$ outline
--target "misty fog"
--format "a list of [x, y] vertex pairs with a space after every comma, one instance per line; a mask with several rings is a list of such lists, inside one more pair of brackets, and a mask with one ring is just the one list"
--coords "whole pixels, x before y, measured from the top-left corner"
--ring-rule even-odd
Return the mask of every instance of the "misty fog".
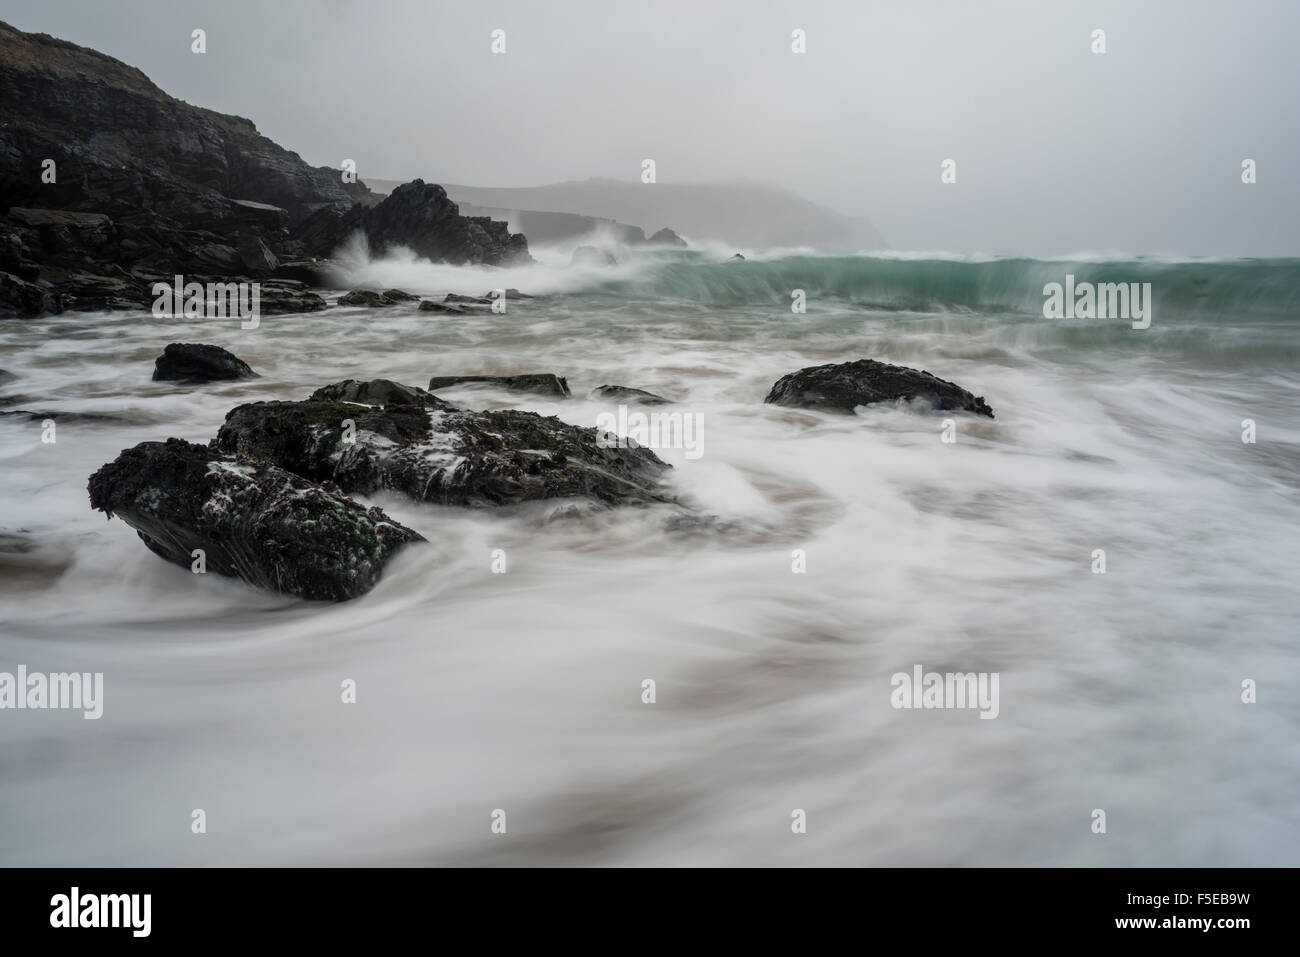
[[[105, 51], [141, 69], [167, 92], [195, 104], [252, 118], [263, 133], [318, 165], [356, 159], [360, 176], [441, 181], [481, 187], [521, 187], [601, 176], [638, 183], [643, 159], [655, 159], [659, 185], [741, 179], [774, 184], [850, 217], [868, 217], [892, 249], [1056, 255], [1085, 250], [1216, 256], [1294, 255], [1300, 248], [1300, 182], [1295, 173], [1300, 76], [1291, 47], [1300, 29], [1300, 6], [1288, 2], [1010, 3], [689, 3], [666, 0], [652, 4], [395, 2], [207, 3], [5, 0], [0, 19]], [[1239, 165], [1246, 157], [1258, 162], [1258, 183], [1242, 185]], [[207, 30], [207, 54], [190, 53], [190, 31]], [[940, 183], [940, 162], [957, 160], [957, 183]], [[1092, 30], [1106, 30], [1107, 52], [1090, 52]], [[807, 53], [791, 52], [794, 29], [806, 31]], [[491, 33], [505, 30], [506, 53], [491, 53]]]

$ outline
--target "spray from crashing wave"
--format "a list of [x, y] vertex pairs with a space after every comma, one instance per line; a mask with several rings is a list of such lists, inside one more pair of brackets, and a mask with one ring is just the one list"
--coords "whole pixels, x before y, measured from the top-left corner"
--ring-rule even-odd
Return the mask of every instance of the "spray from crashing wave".
[[[534, 247], [535, 264], [509, 268], [436, 266], [403, 249], [377, 259], [371, 255], [363, 235], [354, 236], [339, 253], [336, 276], [341, 286], [351, 283], [381, 284], [388, 279], [403, 279], [414, 288], [434, 292], [465, 285], [468, 276], [527, 285], [543, 293], [600, 291], [632, 298], [726, 305], [788, 303], [791, 289], [803, 289], [809, 298], [840, 301], [865, 308], [920, 312], [975, 311], [1041, 315], [1044, 286], [1071, 274], [1080, 282], [1150, 282], [1160, 312], [1181, 317], [1199, 314], [1215, 317], [1289, 317], [1300, 315], [1300, 259], [1201, 261], [1078, 257], [1055, 260], [881, 253], [849, 255], [825, 254], [806, 249], [746, 250], [711, 242], [686, 250], [621, 245], [612, 230], [597, 230], [567, 243]], [[599, 266], [573, 262], [573, 251], [587, 245], [609, 254], [615, 264]]]

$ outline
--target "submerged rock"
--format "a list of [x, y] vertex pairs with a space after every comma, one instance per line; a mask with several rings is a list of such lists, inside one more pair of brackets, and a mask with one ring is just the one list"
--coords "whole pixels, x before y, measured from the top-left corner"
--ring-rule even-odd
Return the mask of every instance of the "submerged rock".
[[919, 400], [928, 402], [934, 410], [963, 410], [993, 418], [993, 411], [983, 399], [954, 384], [926, 372], [873, 360], [865, 359], [852, 362], [805, 368], [785, 376], [776, 382], [764, 401], [784, 406], [850, 412], [857, 406], [900, 400]]
[[229, 380], [256, 377], [256, 373], [244, 362], [225, 349], [210, 344], [172, 343], [165, 347], [164, 353], [156, 359], [153, 381], [178, 381], [190, 383]]
[[[646, 448], [599, 448], [596, 430], [523, 411], [477, 412], [420, 404], [363, 405], [315, 398], [298, 402], [258, 402], [233, 408], [213, 443], [217, 450], [259, 463], [271, 464], [321, 482], [331, 481], [346, 492], [369, 494], [385, 489], [402, 492], [419, 501], [462, 506], [496, 506], [543, 499], [586, 498], [612, 505], [672, 501], [660, 481], [670, 467]], [[340, 383], [317, 391], [316, 396], [338, 393], [377, 399], [385, 390]], [[397, 386], [418, 395], [419, 390]]]
[[0, 410], [0, 417], [8, 417], [42, 422], [48, 419], [60, 424], [97, 424], [110, 423], [116, 424], [132, 422], [131, 417], [122, 414], [87, 412], [63, 412], [35, 411], [23, 409]]
[[393, 305], [403, 302], [415, 301], [420, 298], [399, 289], [388, 289], [381, 293], [365, 289], [355, 289], [340, 297], [337, 301], [337, 305], [344, 306], [360, 306], [374, 308]]
[[462, 295], [453, 293], [449, 293], [444, 298], [443, 303], [453, 303], [471, 305], [491, 305], [493, 299], [486, 297], [475, 297]]
[[423, 389], [398, 383], [385, 379], [376, 379], [363, 381], [350, 379], [323, 387], [315, 391], [309, 398], [314, 401], [340, 401], [374, 405], [412, 405], [430, 408], [449, 409], [454, 407]]
[[605, 267], [618, 265], [618, 260], [611, 252], [589, 245], [577, 246], [572, 255], [571, 265], [598, 266]]
[[454, 376], [436, 376], [431, 378], [428, 387], [431, 392], [456, 385], [478, 383], [493, 385], [510, 391], [532, 393], [560, 397], [570, 397], [570, 392], [566, 379], [552, 374], [525, 374], [512, 376], [466, 375]]
[[418, 311], [458, 314], [463, 315], [470, 311], [460, 304], [436, 302], [432, 300], [422, 300], [418, 307]]
[[610, 385], [601, 385], [592, 390], [589, 398], [601, 400], [612, 400], [624, 403], [630, 403], [646, 405], [654, 405], [671, 404], [671, 400], [647, 391], [629, 387]]
[[359, 289], [351, 291], [338, 299], [337, 305], [344, 306], [359, 306], [375, 308], [382, 306], [394, 305], [398, 300], [391, 297], [386, 294], [363, 289]]
[[379, 508], [368, 508], [272, 465], [260, 465], [214, 454], [213, 449], [172, 438], [165, 442], [145, 442], [125, 451], [90, 477], [88, 488], [92, 507], [128, 522], [152, 551], [171, 562], [189, 568], [195, 560], [194, 549], [202, 549], [206, 570], [242, 579], [252, 584], [307, 599], [341, 601], [362, 595], [376, 584], [386, 563], [400, 546], [423, 537], [388, 518]]

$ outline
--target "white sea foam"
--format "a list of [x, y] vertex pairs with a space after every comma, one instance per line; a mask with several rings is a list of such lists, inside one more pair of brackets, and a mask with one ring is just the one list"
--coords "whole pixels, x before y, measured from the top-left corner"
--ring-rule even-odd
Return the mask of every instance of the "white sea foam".
[[[606, 273], [555, 262], [511, 270], [437, 268], [407, 257], [353, 259], [341, 284], [474, 294], [504, 286], [557, 295], [497, 315], [433, 316], [404, 307], [267, 318], [260, 330], [99, 313], [0, 324], [0, 366], [21, 376], [4, 387], [32, 410], [118, 412], [121, 421], [60, 424], [57, 445], [41, 444], [39, 423], [2, 417], [0, 658], [46, 671], [104, 672], [114, 703], [98, 723], [27, 711], [0, 715], [0, 848], [8, 864], [385, 863], [1293, 864], [1300, 849], [1298, 715], [1285, 702], [1300, 679], [1295, 637], [1300, 515], [1295, 327], [1267, 321], [1156, 318], [1150, 331], [1052, 323], [1003, 312], [872, 312], [843, 299], [814, 299], [806, 316], [768, 298], [711, 306], [611, 291], [607, 277], [653, 285], [690, 268], [782, 288], [799, 260], [713, 267], [683, 254], [646, 253]], [[525, 408], [589, 427], [609, 405], [584, 398], [596, 384], [628, 385], [671, 396], [709, 422], [707, 453], [695, 462], [668, 448], [674, 488], [700, 511], [734, 524], [731, 534], [672, 534], [663, 509], [610, 510], [557, 522], [554, 503], [502, 511], [441, 508], [387, 495], [372, 500], [429, 540], [399, 555], [371, 594], [342, 606], [308, 605], [163, 562], [126, 526], [88, 509], [85, 477], [129, 445], [174, 436], [206, 442], [238, 402], [300, 398], [337, 379], [382, 377], [421, 386], [434, 374], [544, 372], [568, 376], [571, 400], [464, 389], [439, 393], [475, 408]], [[796, 368], [864, 356], [922, 367], [988, 398], [996, 420], [957, 416], [957, 443], [940, 442], [941, 418], [889, 406], [840, 417], [762, 405], [771, 383]], [[893, 709], [890, 677], [920, 662], [933, 671], [999, 673], [1000, 714]], [[215, 342], [249, 362], [262, 378], [198, 389], [148, 381], [151, 359], [171, 340]], [[189, 840], [190, 808], [205, 807], [221, 840]], [[509, 811], [509, 839], [489, 834], [492, 809]], [[1111, 835], [1090, 833], [1092, 809], [1108, 810]], [[808, 810], [808, 834], [790, 835], [791, 808]], [[1259, 704], [1240, 703], [1244, 678], [1259, 681]], [[1245, 417], [1260, 423], [1257, 445], [1238, 438]], [[357, 680], [357, 704], [340, 703], [342, 679]], [[657, 703], [640, 703], [643, 679], [657, 681]], [[504, 549], [509, 571], [492, 573], [493, 550]], [[1107, 551], [1107, 574], [1090, 570], [1097, 548]]]

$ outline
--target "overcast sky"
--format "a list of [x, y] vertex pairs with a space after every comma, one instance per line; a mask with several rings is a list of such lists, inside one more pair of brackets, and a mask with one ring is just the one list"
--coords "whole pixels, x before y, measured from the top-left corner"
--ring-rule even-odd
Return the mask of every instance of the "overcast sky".
[[[317, 165], [356, 159], [360, 176], [514, 187], [598, 176], [639, 180], [642, 159], [654, 158], [660, 182], [747, 178], [773, 182], [852, 215], [868, 215], [894, 249], [1051, 254], [1085, 251], [1244, 256], [1300, 254], [1300, 3], [1295, 0], [1126, 0], [1122, 2], [935, 0], [776, 2], [769, 0], [573, 0], [367, 0], [0, 0], [0, 20], [99, 49], [141, 69], [165, 91], [195, 104], [248, 117], [267, 135]], [[207, 54], [191, 54], [191, 30], [207, 30]], [[1257, 160], [1258, 183], [1242, 185], [1241, 161]], [[957, 183], [940, 183], [940, 163], [956, 159]], [[1091, 53], [1091, 31], [1105, 29], [1107, 53]], [[807, 54], [791, 52], [791, 30], [807, 33]], [[506, 31], [506, 54], [490, 52], [492, 30]]]

